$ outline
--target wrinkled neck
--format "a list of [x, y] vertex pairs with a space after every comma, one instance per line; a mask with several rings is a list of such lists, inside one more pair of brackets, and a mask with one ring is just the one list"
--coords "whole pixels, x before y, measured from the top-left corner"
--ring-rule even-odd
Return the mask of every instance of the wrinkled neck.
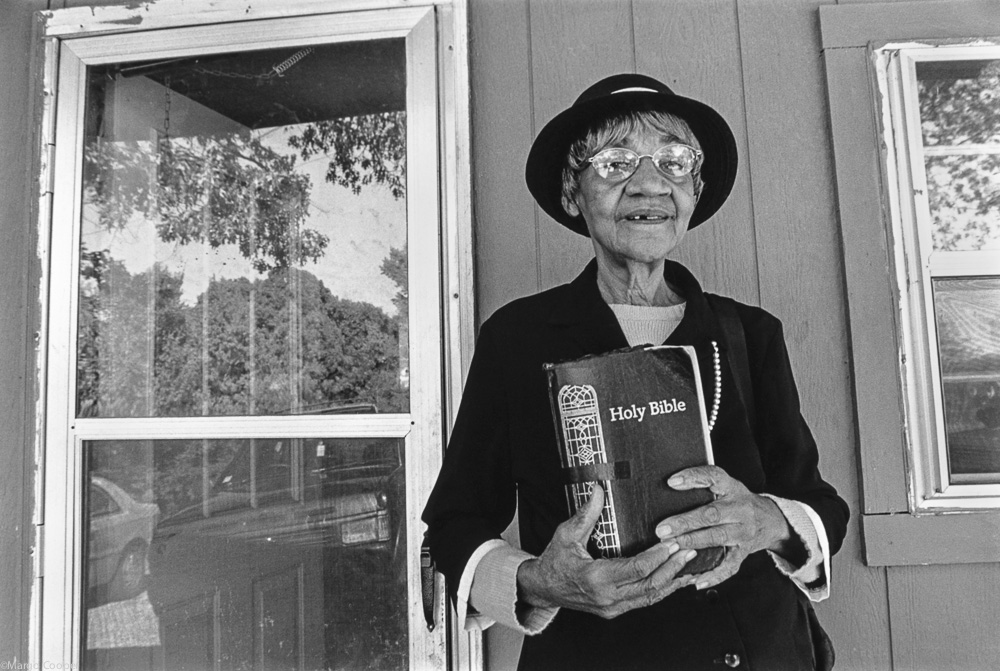
[[621, 265], [612, 264], [598, 256], [598, 287], [605, 302], [612, 304], [662, 307], [675, 306], [685, 301], [666, 281], [663, 272], [664, 260], [652, 264], [627, 261]]

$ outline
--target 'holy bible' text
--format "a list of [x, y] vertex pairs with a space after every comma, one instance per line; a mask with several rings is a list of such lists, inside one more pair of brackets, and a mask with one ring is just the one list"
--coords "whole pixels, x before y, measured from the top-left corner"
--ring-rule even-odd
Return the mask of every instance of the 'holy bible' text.
[[[614, 407], [610, 409], [610, 421], [614, 422], [626, 420], [635, 420], [642, 422], [645, 416], [647, 408], [642, 406], [637, 406], [633, 403], [630, 407], [622, 406]], [[650, 417], [662, 414], [667, 414], [677, 412], [684, 412], [686, 409], [686, 403], [673, 398], [668, 401], [667, 399], [656, 401], [650, 401], [648, 406]]]

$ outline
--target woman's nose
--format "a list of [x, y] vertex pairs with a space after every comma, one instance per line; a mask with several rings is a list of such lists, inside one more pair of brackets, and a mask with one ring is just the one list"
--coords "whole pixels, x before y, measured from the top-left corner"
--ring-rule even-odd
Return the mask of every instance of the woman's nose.
[[626, 193], [633, 195], [660, 195], [672, 191], [673, 184], [656, 166], [651, 157], [645, 156], [640, 159], [638, 167], [626, 184]]

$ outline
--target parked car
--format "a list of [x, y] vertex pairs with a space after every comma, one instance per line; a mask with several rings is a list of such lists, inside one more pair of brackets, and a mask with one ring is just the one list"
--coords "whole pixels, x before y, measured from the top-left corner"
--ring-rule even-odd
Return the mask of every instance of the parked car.
[[143, 591], [148, 567], [148, 551], [161, 513], [157, 504], [139, 501], [119, 486], [103, 477], [93, 476], [90, 481], [87, 503], [89, 526], [87, 569], [88, 591], [92, 594], [102, 594], [105, 601], [118, 601], [133, 598]]
[[[204, 468], [184, 489], [189, 504], [164, 517], [156, 531], [151, 554], [150, 600], [165, 622], [164, 648], [169, 667], [202, 668], [186, 664], [188, 632], [202, 631], [206, 611], [226, 614], [221, 646], [228, 650], [244, 649], [235, 641], [267, 640], [263, 654], [277, 660], [300, 644], [306, 668], [342, 669], [398, 667], [405, 666], [407, 573], [403, 518], [405, 509], [403, 440], [394, 438], [348, 438], [340, 439], [259, 439], [209, 445]], [[253, 664], [248, 660], [227, 660], [233, 668]]]
[[403, 469], [400, 441], [389, 439], [353, 439], [342, 441], [257, 440], [242, 447], [209, 485], [206, 498], [163, 519], [156, 536], [165, 541], [176, 534], [223, 537], [231, 540], [256, 541], [285, 544], [318, 544], [328, 547], [355, 547], [392, 554], [396, 549], [403, 494]]

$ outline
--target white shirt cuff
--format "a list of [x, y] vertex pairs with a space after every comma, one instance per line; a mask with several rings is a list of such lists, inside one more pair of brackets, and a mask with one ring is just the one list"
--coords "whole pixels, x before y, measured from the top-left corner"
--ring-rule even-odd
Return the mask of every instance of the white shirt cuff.
[[773, 552], [769, 552], [777, 568], [792, 580], [795, 585], [813, 602], [820, 602], [830, 595], [830, 560], [829, 543], [822, 520], [812, 508], [804, 503], [767, 494], [762, 494], [776, 503], [792, 529], [803, 542], [807, 555], [806, 562], [800, 566], [794, 566], [784, 558]]
[[534, 557], [498, 539], [482, 544], [470, 557], [459, 583], [456, 606], [459, 625], [466, 630], [483, 630], [495, 623], [506, 626], [526, 635], [538, 634], [549, 624], [558, 612], [558, 608], [517, 608], [517, 572], [520, 564]]

